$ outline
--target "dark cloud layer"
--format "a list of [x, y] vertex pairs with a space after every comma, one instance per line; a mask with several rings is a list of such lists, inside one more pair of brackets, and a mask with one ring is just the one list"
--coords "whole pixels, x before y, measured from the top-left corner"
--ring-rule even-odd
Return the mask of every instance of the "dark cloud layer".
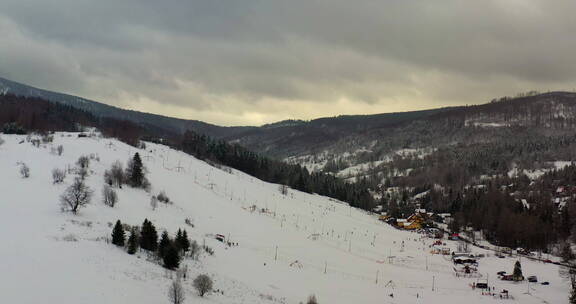
[[241, 124], [257, 124], [289, 118], [309, 118], [342, 114], [387, 112], [484, 102], [494, 97], [530, 90], [573, 90], [576, 80], [576, 65], [573, 59], [576, 49], [576, 19], [572, 15], [576, 8], [576, 2], [557, 0], [446, 1], [306, 0], [277, 1], [273, 0], [198, 1], [188, 0], [165, 1], [1, 0], [0, 5], [0, 75], [43, 88], [75, 94], [123, 107], [228, 125]]

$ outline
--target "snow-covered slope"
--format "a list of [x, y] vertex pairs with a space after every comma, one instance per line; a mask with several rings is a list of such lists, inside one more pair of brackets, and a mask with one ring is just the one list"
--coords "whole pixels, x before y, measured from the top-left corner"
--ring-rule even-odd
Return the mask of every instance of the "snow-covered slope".
[[[178, 228], [186, 228], [191, 238], [215, 249], [214, 256], [203, 255], [199, 261], [186, 260], [190, 277], [206, 272], [214, 279], [215, 287], [224, 292], [201, 298], [194, 293], [190, 279], [184, 282], [188, 303], [298, 303], [315, 293], [320, 303], [475, 303], [501, 302], [498, 297], [486, 296], [468, 286], [477, 279], [454, 277], [452, 264], [447, 257], [430, 254], [431, 239], [422, 238], [419, 234], [396, 230], [378, 221], [376, 217], [327, 198], [291, 190], [284, 196], [277, 185], [265, 183], [235, 170], [220, 170], [188, 155], [148, 142], [146, 150], [138, 150], [115, 140], [99, 138], [79, 138], [74, 134], [56, 133], [53, 143], [35, 147], [22, 136], [2, 135], [5, 142], [0, 148], [0, 291], [0, 303], [168, 303], [166, 292], [173, 273], [148, 260], [143, 252], [133, 256], [106, 242], [111, 232], [111, 224], [118, 219], [130, 225], [140, 225], [146, 217], [161, 231], [166, 229], [173, 235]], [[521, 259], [524, 275], [538, 275], [540, 281], [549, 281], [550, 285], [502, 282], [496, 279], [496, 271], [512, 271], [515, 259], [490, 257], [480, 259], [479, 271], [497, 290], [508, 289], [517, 303], [563, 303], [567, 301], [569, 282], [560, 276], [558, 266]], [[140, 152], [153, 188], [150, 193], [127, 187], [118, 190], [119, 202], [113, 209], [101, 203], [103, 173], [116, 160], [124, 162], [136, 152]], [[93, 154], [87, 184], [95, 191], [92, 203], [75, 215], [60, 212], [58, 198], [74, 177], [68, 176], [64, 184], [52, 185], [51, 169], [72, 167], [79, 156]], [[152, 210], [149, 197], [164, 190], [174, 203]], [[213, 234], [223, 234], [239, 245], [228, 248], [214, 239]], [[31, 176], [25, 180], [19, 176], [19, 161], [30, 166]], [[62, 157], [50, 152], [57, 145], [65, 146]], [[455, 249], [457, 243], [448, 241], [446, 246]], [[193, 228], [184, 223], [187, 218], [195, 224]], [[479, 253], [492, 254], [475, 248]]]

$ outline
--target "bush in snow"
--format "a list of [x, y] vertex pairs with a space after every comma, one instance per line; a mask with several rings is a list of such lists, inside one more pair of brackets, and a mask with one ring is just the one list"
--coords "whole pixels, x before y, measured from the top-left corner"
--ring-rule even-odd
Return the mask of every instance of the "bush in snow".
[[19, 171], [22, 178], [28, 178], [30, 175], [30, 170], [28, 166], [24, 163], [21, 163], [20, 165], [20, 169]]
[[157, 196], [157, 200], [166, 204], [170, 203], [170, 199], [163, 190]]
[[68, 234], [63, 237], [62, 238], [63, 241], [70, 242], [76, 242], [78, 241], [77, 237], [73, 234]]
[[207, 253], [211, 256], [214, 255], [214, 250], [212, 248], [205, 245], [204, 244], [204, 249], [206, 253]]
[[184, 303], [185, 297], [185, 293], [179, 280], [174, 280], [170, 285], [168, 291], [168, 296], [170, 303], [175, 304], [180, 304]]
[[63, 147], [64, 146], [60, 145], [56, 147], [51, 147], [51, 154], [61, 156], [63, 152]]
[[108, 185], [104, 185], [102, 192], [103, 199], [103, 203], [108, 206], [110, 207], [114, 207], [118, 200], [116, 192]]
[[207, 293], [211, 291], [213, 287], [213, 284], [211, 279], [208, 275], [204, 274], [201, 274], [196, 277], [193, 282], [193, 285], [198, 292], [201, 297], [202, 297]]
[[185, 221], [186, 224], [191, 227], [194, 228], [194, 225], [191, 219], [190, 218], [186, 218]]
[[63, 211], [70, 211], [77, 214], [78, 209], [85, 206], [89, 204], [92, 196], [92, 192], [90, 188], [84, 184], [83, 180], [79, 178], [76, 178], [73, 184], [68, 187], [65, 191], [60, 197], [61, 207]]
[[90, 160], [91, 159], [87, 156], [83, 155], [84, 156], [80, 156], [76, 163], [77, 167], [76, 169], [76, 173], [77, 177], [81, 180], [84, 181], [88, 175], [88, 171]]
[[53, 135], [45, 134], [41, 136], [42, 143], [46, 144], [49, 143], [53, 142], [54, 137]]
[[56, 168], [52, 170], [53, 185], [54, 184], [58, 184], [63, 182], [66, 176], [66, 175], [65, 171], [57, 168]]
[[34, 138], [35, 139], [31, 139], [30, 141], [34, 147], [38, 147], [36, 148], [40, 147], [40, 139]]
[[80, 156], [76, 163], [77, 165], [80, 169], [85, 169], [87, 170], [89, 166], [90, 160], [91, 159], [87, 156], [83, 156], [85, 155], [81, 156]]
[[318, 302], [315, 295], [311, 295], [311, 297], [310, 295], [307, 301], [306, 304], [318, 304]]

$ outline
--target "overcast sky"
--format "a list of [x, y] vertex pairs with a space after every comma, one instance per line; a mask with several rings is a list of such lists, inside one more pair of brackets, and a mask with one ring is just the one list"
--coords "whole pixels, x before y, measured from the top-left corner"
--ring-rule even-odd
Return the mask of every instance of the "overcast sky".
[[177, 1], [39, 0], [0, 0], [0, 76], [42, 88], [77, 95], [121, 107], [225, 125], [256, 125], [290, 118], [305, 119], [343, 114], [380, 113], [488, 102], [492, 98], [532, 90], [573, 90], [576, 86], [576, 0], [431, 1], [341, 0], [181, 0]]

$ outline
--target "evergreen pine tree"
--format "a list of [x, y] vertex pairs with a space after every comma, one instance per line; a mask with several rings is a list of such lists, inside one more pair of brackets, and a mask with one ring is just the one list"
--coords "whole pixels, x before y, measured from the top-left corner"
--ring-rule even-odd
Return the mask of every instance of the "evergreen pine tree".
[[523, 280], [523, 276], [520, 262], [518, 261], [517, 260], [514, 267], [513, 276], [514, 280], [519, 281]]
[[144, 184], [144, 177], [143, 166], [142, 161], [138, 152], [136, 152], [132, 160], [129, 164], [130, 167], [128, 171], [130, 175], [128, 177], [130, 182], [133, 187], [142, 187]]
[[150, 233], [149, 237], [150, 241], [149, 240], [150, 246], [150, 251], [154, 251], [157, 249], [158, 243], [158, 235], [155, 227], [150, 221], [149, 223], [150, 229]]
[[177, 233], [174, 239], [174, 244], [177, 249], [180, 250], [182, 249], [181, 243], [182, 241], [182, 233], [181, 229], [178, 229]]
[[136, 237], [136, 232], [133, 228], [128, 239], [128, 247], [127, 252], [132, 255], [133, 254], [136, 252], [138, 244], [137, 235]]
[[124, 246], [125, 242], [125, 236], [123, 228], [121, 223], [118, 219], [113, 229], [112, 236], [112, 243], [117, 246]]
[[142, 225], [140, 232], [139, 244], [142, 249], [144, 249], [148, 250], [149, 246], [148, 244], [149, 240], [147, 237], [147, 234], [148, 236], [150, 230], [149, 227], [149, 221], [146, 219], [145, 219]]
[[166, 254], [168, 247], [172, 246], [172, 241], [171, 241], [167, 232], [168, 231], [164, 231], [162, 234], [160, 241], [158, 245], [158, 253], [161, 258], [165, 258], [164, 257]]
[[184, 230], [179, 229], [174, 240], [175, 245], [178, 250], [182, 250], [184, 252], [188, 251], [190, 247], [190, 240], [188, 239], [187, 232]]
[[180, 261], [180, 256], [178, 252], [178, 251], [173, 244], [170, 244], [166, 249], [165, 254], [163, 257], [164, 267], [170, 269], [174, 269], [178, 268]]
[[158, 236], [156, 230], [154, 226], [151, 222], [146, 219], [145, 219], [142, 225], [141, 233], [140, 238], [140, 247], [143, 249], [150, 251], [156, 251], [158, 243]]
[[186, 230], [183, 230], [181, 239], [180, 244], [180, 248], [185, 252], [189, 250], [190, 246], [190, 241], [187, 235], [187, 234]]

